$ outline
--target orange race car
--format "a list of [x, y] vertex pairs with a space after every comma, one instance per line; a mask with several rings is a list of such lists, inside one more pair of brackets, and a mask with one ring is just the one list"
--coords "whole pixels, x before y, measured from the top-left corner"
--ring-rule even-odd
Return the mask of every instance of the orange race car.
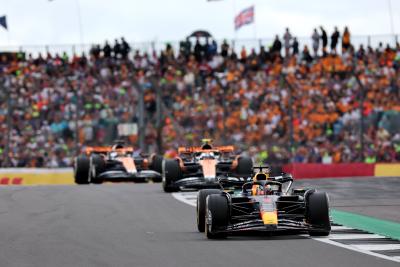
[[217, 177], [220, 175], [226, 175], [240, 177], [249, 177], [252, 173], [253, 164], [251, 158], [234, 154], [234, 146], [213, 146], [210, 139], [204, 139], [202, 146], [196, 147], [178, 147], [178, 156], [174, 159], [164, 160], [162, 167], [163, 183], [163, 188], [165, 192], [170, 192], [177, 191], [182, 188], [186, 188], [197, 189], [218, 187], [218, 181]]
[[152, 179], [155, 182], [161, 182], [161, 175], [159, 171], [161, 170], [162, 158], [156, 155], [148, 156], [139, 153], [135, 153], [133, 147], [127, 146], [120, 142], [112, 146], [98, 147], [88, 147], [85, 149], [85, 153], [79, 156], [75, 159], [74, 170], [74, 177], [77, 184], [101, 183], [105, 181], [120, 182], [130, 181], [137, 182], [145, 182]]

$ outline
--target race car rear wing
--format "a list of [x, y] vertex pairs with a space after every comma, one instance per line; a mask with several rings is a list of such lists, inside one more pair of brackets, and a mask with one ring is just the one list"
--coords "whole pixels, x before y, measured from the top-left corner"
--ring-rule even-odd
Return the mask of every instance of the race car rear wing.
[[185, 154], [197, 152], [219, 152], [223, 153], [232, 152], [234, 151], [234, 146], [220, 146], [214, 147], [211, 149], [203, 149], [202, 147], [198, 147], [195, 146], [191, 147], [179, 147], [178, 149], [178, 153], [181, 154]]
[[85, 154], [89, 155], [93, 153], [105, 154], [106, 153], [113, 151], [117, 152], [122, 153], [133, 153], [134, 150], [133, 147], [128, 147], [115, 149], [113, 150], [112, 147], [87, 147], [85, 150]]

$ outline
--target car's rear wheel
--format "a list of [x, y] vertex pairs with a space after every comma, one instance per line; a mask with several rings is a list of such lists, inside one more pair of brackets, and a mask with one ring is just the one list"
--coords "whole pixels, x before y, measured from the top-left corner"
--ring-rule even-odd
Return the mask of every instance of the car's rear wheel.
[[179, 188], [178, 187], [174, 185], [174, 182], [180, 179], [181, 179], [182, 175], [180, 167], [178, 161], [174, 160], [165, 160], [163, 163], [163, 169], [162, 173], [163, 177], [162, 185], [165, 192], [174, 192], [179, 190]]
[[207, 196], [208, 196], [212, 194], [218, 194], [222, 191], [218, 189], [203, 189], [198, 192], [198, 193], [196, 205], [197, 215], [197, 223], [198, 231], [200, 232], [204, 232], [205, 230], [205, 222], [206, 206], [206, 202]]
[[236, 169], [236, 174], [239, 176], [244, 177], [248, 177], [252, 176], [253, 170], [253, 162], [251, 158], [250, 157], [246, 157], [242, 156], [238, 159], [238, 165]]
[[218, 194], [214, 194], [208, 196], [206, 200], [206, 206], [205, 227], [205, 231], [207, 238], [212, 239], [216, 239], [224, 238], [228, 235], [226, 232], [221, 232], [227, 227], [229, 219], [229, 210], [228, 201], [226, 197], [222, 195]]
[[80, 185], [85, 184], [89, 184], [90, 168], [90, 159], [85, 155], [80, 155], [75, 159], [74, 168], [74, 175], [75, 183]]
[[324, 192], [314, 192], [306, 196], [306, 216], [307, 222], [316, 227], [320, 228], [322, 230], [314, 231], [309, 231], [310, 236], [328, 236], [330, 233], [331, 227], [329, 215], [329, 203], [327, 194]]

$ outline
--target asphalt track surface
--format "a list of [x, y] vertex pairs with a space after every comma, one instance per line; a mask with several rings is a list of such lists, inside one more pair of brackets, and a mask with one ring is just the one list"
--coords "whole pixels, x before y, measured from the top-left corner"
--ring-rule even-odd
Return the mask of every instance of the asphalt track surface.
[[[399, 266], [398, 263], [356, 252], [297, 235], [279, 236], [235, 236], [223, 241], [207, 240], [203, 234], [197, 232], [195, 225], [195, 209], [162, 192], [160, 184], [110, 184], [106, 185], [74, 186], [0, 187], [0, 266], [14, 266], [18, 267], [33, 266], [99, 266], [170, 267], [191, 266], [296, 266], [300, 267], [325, 266], [329, 267], [352, 266]], [[350, 198], [340, 202], [340, 194], [336, 197], [333, 191], [333, 201], [344, 205], [351, 203]], [[321, 180], [317, 187], [332, 186]], [[348, 194], [349, 197], [357, 198], [354, 194]]]
[[329, 179], [318, 179], [296, 180], [294, 186], [297, 187], [311, 187], [329, 193], [331, 207], [341, 210], [392, 221], [400, 223], [400, 177], [389, 177], [381, 178], [375, 177], [367, 178], [362, 177], [349, 179], [345, 178]]

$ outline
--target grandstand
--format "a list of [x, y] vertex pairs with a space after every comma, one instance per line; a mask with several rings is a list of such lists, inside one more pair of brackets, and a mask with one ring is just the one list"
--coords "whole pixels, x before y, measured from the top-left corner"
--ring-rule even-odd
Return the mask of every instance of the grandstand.
[[276, 163], [293, 162], [315, 162], [332, 163], [361, 161], [367, 163], [400, 161], [400, 45], [355, 46], [351, 45], [332, 50], [319, 47], [316, 55], [311, 50], [311, 46], [304, 46], [298, 51], [291, 46], [286, 54], [283, 48], [258, 46], [250, 49], [222, 41], [179, 46], [174, 48], [170, 45], [155, 51], [134, 50], [126, 43], [121, 42], [119, 50], [104, 50], [104, 46], [94, 46], [89, 54], [41, 54], [17, 53], [13, 56], [2, 57], [1, 65], [0, 116], [0, 165], [7, 167], [70, 167], [73, 158], [85, 145], [110, 142], [118, 137], [123, 136], [146, 152], [159, 151], [172, 156], [177, 145], [197, 143], [202, 137], [213, 137], [217, 143], [233, 143], [260, 162]]

